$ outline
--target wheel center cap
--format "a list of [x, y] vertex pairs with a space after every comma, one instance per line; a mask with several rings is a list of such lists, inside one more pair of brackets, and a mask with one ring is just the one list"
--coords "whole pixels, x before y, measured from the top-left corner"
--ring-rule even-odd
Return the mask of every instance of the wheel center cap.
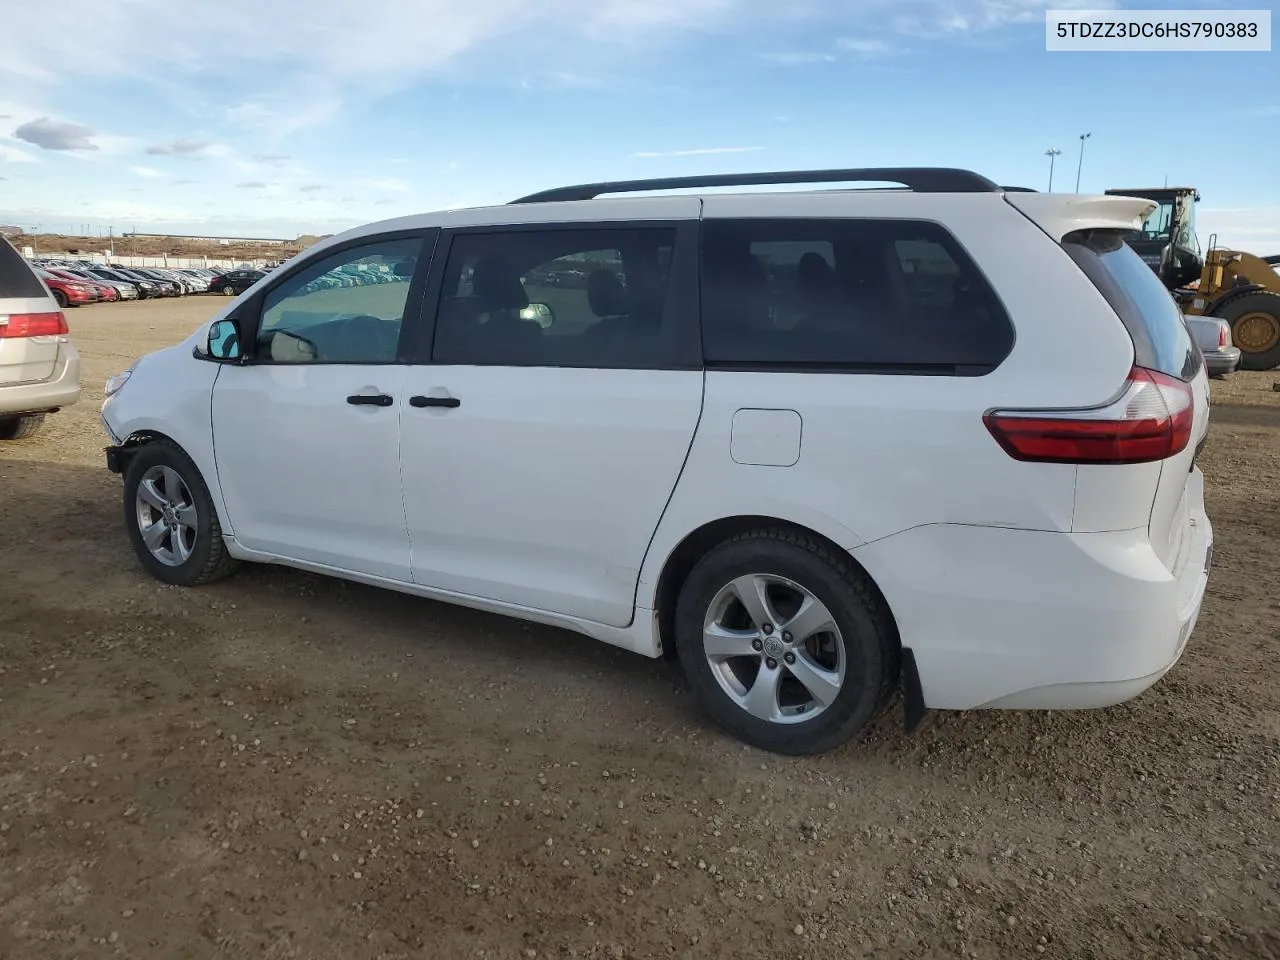
[[764, 650], [767, 655], [774, 659], [780, 659], [785, 651], [785, 645], [778, 635], [775, 633], [768, 636], [764, 639]]

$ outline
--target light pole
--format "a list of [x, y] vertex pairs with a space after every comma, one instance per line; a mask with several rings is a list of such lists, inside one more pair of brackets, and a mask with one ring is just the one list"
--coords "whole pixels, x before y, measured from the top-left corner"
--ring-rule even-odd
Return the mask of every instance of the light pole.
[[1079, 193], [1080, 181], [1082, 167], [1085, 142], [1087, 138], [1091, 137], [1091, 133], [1080, 134], [1080, 150], [1077, 175], [1076, 188], [1076, 193]]
[[1052, 192], [1053, 177], [1054, 171], [1054, 164], [1056, 156], [1061, 155], [1062, 151], [1056, 148], [1050, 148], [1044, 152], [1050, 159], [1049, 183], [1048, 192]]

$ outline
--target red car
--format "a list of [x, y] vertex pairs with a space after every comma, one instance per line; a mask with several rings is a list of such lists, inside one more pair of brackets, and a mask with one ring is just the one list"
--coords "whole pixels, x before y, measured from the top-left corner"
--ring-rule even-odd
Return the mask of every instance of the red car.
[[60, 307], [78, 306], [99, 301], [101, 296], [97, 289], [84, 282], [65, 280], [51, 273], [47, 270], [38, 270], [39, 275], [51, 292]]
[[97, 283], [71, 273], [55, 268], [49, 267], [47, 272], [62, 280], [91, 288], [97, 293], [99, 300], [107, 302], [114, 302], [120, 299], [119, 291], [115, 287], [105, 284]]

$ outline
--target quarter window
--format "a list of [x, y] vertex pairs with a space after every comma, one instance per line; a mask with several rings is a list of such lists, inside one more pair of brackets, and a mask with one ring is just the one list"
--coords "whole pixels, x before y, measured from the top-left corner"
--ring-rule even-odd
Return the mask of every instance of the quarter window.
[[904, 220], [725, 220], [708, 220], [704, 226], [702, 297], [704, 351], [708, 364], [845, 369], [900, 370], [958, 374], [984, 373], [1000, 363], [1012, 348], [1013, 328], [996, 295], [953, 237], [936, 223]]
[[420, 237], [367, 244], [338, 252], [298, 271], [265, 294], [257, 342], [257, 355], [261, 360], [279, 363], [389, 363], [397, 359], [400, 334], [410, 286], [423, 247]]
[[459, 234], [453, 238], [444, 276], [431, 360], [438, 363], [503, 365], [639, 367], [662, 366], [671, 353], [675, 323], [669, 293], [676, 229], [647, 227], [534, 230]]

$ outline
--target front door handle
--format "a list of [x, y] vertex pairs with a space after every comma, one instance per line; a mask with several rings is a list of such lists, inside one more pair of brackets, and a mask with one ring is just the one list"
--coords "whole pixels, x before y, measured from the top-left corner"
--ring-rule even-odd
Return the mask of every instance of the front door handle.
[[445, 397], [416, 395], [411, 397], [409, 401], [410, 405], [416, 408], [433, 407], [455, 408], [460, 406], [460, 399], [453, 397]]
[[391, 406], [394, 402], [392, 396], [385, 394], [376, 394], [372, 395], [358, 394], [347, 396], [347, 403], [355, 405], [370, 405], [384, 407]]

